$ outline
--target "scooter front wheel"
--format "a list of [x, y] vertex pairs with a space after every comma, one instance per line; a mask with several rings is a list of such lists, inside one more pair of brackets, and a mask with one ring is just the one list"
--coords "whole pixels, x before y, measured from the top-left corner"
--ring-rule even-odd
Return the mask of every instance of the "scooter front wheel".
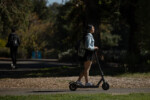
[[72, 83], [69, 85], [69, 89], [72, 91], [76, 91], [77, 87], [78, 86], [74, 83]]
[[109, 88], [109, 84], [106, 82], [105, 81], [102, 85], [103, 90], [108, 90]]

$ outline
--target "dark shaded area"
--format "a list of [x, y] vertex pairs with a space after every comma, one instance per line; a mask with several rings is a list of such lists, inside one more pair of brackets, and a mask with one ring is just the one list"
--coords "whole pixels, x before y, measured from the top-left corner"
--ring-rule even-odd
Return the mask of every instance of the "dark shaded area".
[[[74, 76], [78, 76], [82, 70], [83, 68], [83, 66], [79, 66], [78, 64], [64, 63], [63, 63], [56, 61], [37, 60], [29, 60], [27, 61], [19, 60], [20, 62], [17, 67], [17, 68], [12, 70], [9, 63], [6, 63], [9, 61], [7, 61], [4, 63], [3, 64], [1, 60], [0, 67], [0, 78], [24, 78], [41, 77], [61, 77]], [[117, 66], [119, 65], [117, 64], [102, 64], [101, 62], [101, 66], [104, 73], [104, 75], [112, 75], [110, 76], [119, 75], [125, 73], [125, 68]], [[96, 61], [92, 66], [90, 71], [90, 75], [94, 76], [96, 75], [100, 75], [100, 73], [99, 66], [98, 68]], [[144, 71], [140, 68], [139, 72], [143, 72]], [[147, 71], [145, 70], [144, 70], [145, 72]]]
[[[150, 1], [138, 0], [71, 0], [63, 4], [59, 4], [55, 3], [51, 5], [47, 6], [47, 0], [19, 0], [21, 1], [13, 0], [1, 0], [0, 7], [0, 53], [0, 57], [10, 57], [9, 49], [4, 47], [7, 42], [7, 39], [12, 27], [15, 27], [17, 31], [16, 32], [21, 39], [21, 45], [18, 51], [18, 57], [23, 59], [32, 57], [32, 52], [36, 52], [41, 51], [43, 59], [58, 59], [62, 61], [74, 61], [75, 56], [74, 56], [72, 51], [77, 43], [85, 32], [86, 24], [93, 24], [95, 27], [95, 32], [94, 36], [95, 40], [95, 45], [100, 47], [99, 56], [104, 56], [105, 60], [104, 69], [107, 75], [107, 69], [110, 70], [114, 69], [115, 73], [130, 72], [145, 72], [149, 71], [150, 61], [150, 33], [149, 35], [150, 27], [150, 15], [149, 11], [150, 7]], [[26, 66], [30, 67], [35, 67], [40, 65], [40, 68], [44, 68], [48, 66], [47, 64], [43, 64], [43, 61], [38, 61], [38, 64], [26, 64]], [[9, 65], [4, 64], [5, 68], [9, 70]], [[25, 68], [21, 63], [18, 68]], [[112, 65], [110, 68], [110, 66], [113, 62], [117, 67]], [[39, 54], [37, 52], [36, 56]]]

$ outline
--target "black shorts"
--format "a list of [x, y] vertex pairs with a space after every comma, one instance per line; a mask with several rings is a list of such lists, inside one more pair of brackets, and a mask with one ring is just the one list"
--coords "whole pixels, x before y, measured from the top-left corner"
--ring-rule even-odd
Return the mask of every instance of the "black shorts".
[[84, 63], [86, 61], [92, 61], [94, 58], [94, 51], [92, 51], [86, 50], [85, 55], [84, 55], [83, 59]]

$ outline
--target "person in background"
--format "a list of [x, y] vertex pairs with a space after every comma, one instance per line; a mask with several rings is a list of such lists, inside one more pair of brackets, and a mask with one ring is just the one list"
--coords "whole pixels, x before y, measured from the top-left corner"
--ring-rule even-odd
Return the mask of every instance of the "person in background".
[[9, 34], [8, 41], [8, 42], [6, 46], [10, 48], [10, 53], [12, 61], [11, 67], [12, 69], [16, 68], [16, 63], [17, 65], [16, 61], [17, 63], [17, 54], [18, 48], [20, 45], [20, 39], [16, 33], [16, 29], [14, 28], [12, 28], [11, 31], [13, 31]]
[[86, 30], [87, 30], [86, 34], [85, 35], [85, 50], [86, 48], [85, 54], [83, 58], [84, 64], [84, 70], [81, 72], [79, 77], [77, 81], [76, 80], [77, 84], [82, 85], [83, 85], [81, 81], [81, 80], [84, 75], [85, 79], [85, 86], [92, 86], [93, 84], [88, 81], [89, 71], [91, 67], [94, 53], [95, 50], [98, 50], [98, 47], [96, 46], [94, 46], [94, 42], [95, 42], [94, 38], [92, 34], [94, 34], [95, 30], [94, 26], [92, 25], [88, 25]]

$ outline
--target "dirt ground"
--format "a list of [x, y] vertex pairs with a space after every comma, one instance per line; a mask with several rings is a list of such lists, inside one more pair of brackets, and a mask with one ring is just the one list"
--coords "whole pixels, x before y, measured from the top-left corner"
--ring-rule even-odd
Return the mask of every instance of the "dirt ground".
[[[72, 81], [76, 81], [78, 77], [48, 77], [46, 78], [14, 78], [16, 79], [10, 78], [0, 79], [0, 88], [7, 88], [11, 89], [9, 88], [15, 89], [19, 88], [23, 89], [28, 88], [33, 89], [31, 88], [36, 89], [68, 89], [69, 82]], [[150, 88], [150, 78], [138, 78], [122, 77], [114, 77], [106, 76], [105, 79], [110, 85], [111, 88]], [[89, 79], [89, 81], [96, 84], [99, 81], [100, 77], [101, 76], [91, 76]], [[83, 78], [82, 82], [83, 80], [83, 84], [84, 82], [84, 78]]]

